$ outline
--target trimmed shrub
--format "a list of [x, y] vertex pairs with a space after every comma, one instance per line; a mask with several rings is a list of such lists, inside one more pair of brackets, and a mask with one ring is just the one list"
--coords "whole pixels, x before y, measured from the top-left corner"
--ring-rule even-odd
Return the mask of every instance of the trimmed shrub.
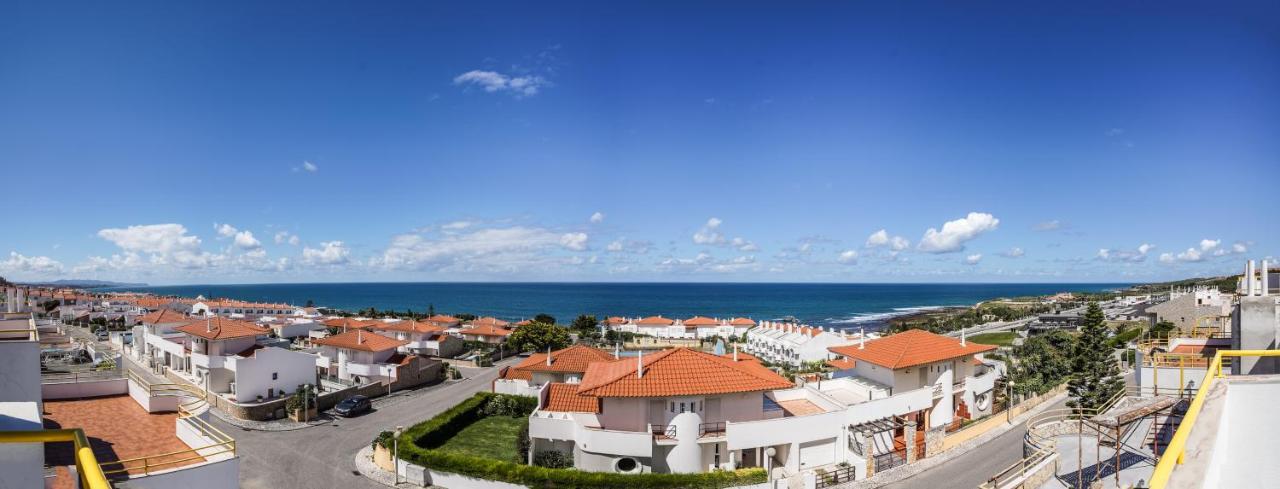
[[[446, 451], [438, 450], [448, 439], [476, 420], [485, 416], [482, 412], [492, 399], [503, 395], [481, 392], [434, 417], [407, 429], [402, 436], [399, 451], [400, 458], [409, 462], [436, 470], [485, 479], [501, 481], [538, 488], [575, 489], [602, 488], [633, 489], [662, 488], [720, 488], [761, 483], [767, 479], [763, 469], [756, 468], [693, 474], [623, 474], [579, 471], [573, 469], [532, 466]], [[504, 405], [510, 401], [498, 401]], [[523, 396], [504, 396], [519, 398]]]
[[551, 450], [539, 452], [534, 455], [533, 462], [535, 466], [550, 468], [569, 468], [573, 466], [573, 462], [572, 458], [560, 451]]

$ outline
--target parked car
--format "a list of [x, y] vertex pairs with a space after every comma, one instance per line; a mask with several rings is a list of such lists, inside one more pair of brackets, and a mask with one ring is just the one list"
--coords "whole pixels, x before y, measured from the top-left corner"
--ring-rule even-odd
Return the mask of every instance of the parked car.
[[109, 335], [108, 331], [99, 329], [95, 334], [98, 341], [106, 341], [109, 339]]
[[334, 409], [335, 414], [346, 417], [350, 417], [371, 410], [372, 406], [369, 398], [361, 395], [356, 395], [339, 402]]

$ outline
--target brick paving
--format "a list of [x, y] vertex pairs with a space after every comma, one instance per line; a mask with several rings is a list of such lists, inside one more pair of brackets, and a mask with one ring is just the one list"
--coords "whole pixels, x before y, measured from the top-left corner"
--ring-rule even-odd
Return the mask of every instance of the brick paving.
[[[177, 415], [172, 413], [160, 414], [148, 414], [128, 395], [87, 399], [46, 401], [43, 415], [45, 428], [79, 428], [84, 431], [99, 462], [109, 462], [182, 451], [190, 448], [175, 435]], [[46, 464], [53, 466], [75, 465], [71, 443], [46, 443]], [[165, 457], [154, 457], [147, 462], [152, 465], [165, 462], [177, 462], [160, 466], [151, 470], [166, 470], [204, 462], [201, 458], [183, 461], [179, 460], [196, 457], [192, 452]], [[143, 474], [140, 461], [129, 466], [139, 465], [130, 474]], [[119, 470], [120, 465], [104, 465], [104, 470]]]

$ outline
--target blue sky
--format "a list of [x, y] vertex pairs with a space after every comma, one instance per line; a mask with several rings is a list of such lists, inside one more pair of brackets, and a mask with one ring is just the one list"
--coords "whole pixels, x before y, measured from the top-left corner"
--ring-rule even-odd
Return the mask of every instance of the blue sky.
[[1280, 145], [1280, 6], [1273, 2], [1201, 4], [1111, 2], [1034, 5], [1011, 3], [854, 5], [753, 3], [639, 4], [357, 2], [65, 3], [0, 4], [0, 153], [8, 214], [0, 242], [0, 275], [13, 279], [90, 278], [168, 283], [449, 280], [964, 282], [1141, 281], [1236, 271], [1244, 258], [1275, 257], [1280, 236], [1274, 205]]

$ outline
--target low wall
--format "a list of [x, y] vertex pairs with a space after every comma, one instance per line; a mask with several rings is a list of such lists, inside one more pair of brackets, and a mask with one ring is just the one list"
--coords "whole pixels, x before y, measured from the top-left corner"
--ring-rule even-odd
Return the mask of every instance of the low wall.
[[145, 476], [135, 476], [128, 479], [127, 486], [132, 489], [170, 489], [174, 488], [191, 489], [235, 489], [239, 487], [240, 458], [230, 458], [224, 460], [206, 463], [198, 465], [179, 468], [167, 471], [155, 472]]
[[145, 410], [149, 413], [164, 412], [176, 412], [180, 403], [182, 402], [182, 398], [177, 396], [149, 396], [149, 391], [131, 380], [127, 380], [127, 390], [130, 396]]
[[1034, 408], [1043, 402], [1060, 394], [1067, 390], [1067, 385], [1064, 383], [1043, 394], [1026, 399], [1022, 402], [1010, 408], [1008, 415], [1011, 418], [1016, 417], [1029, 410]]
[[189, 447], [195, 449], [202, 456], [209, 462], [214, 462], [234, 457], [234, 452], [226, 451], [229, 447], [221, 445], [209, 447], [219, 441], [204, 435], [194, 422], [186, 419], [176, 419], [175, 435]]
[[[399, 462], [400, 476], [409, 482], [421, 486], [439, 487], [446, 489], [525, 489], [527, 486], [505, 482], [476, 478], [459, 474], [434, 470], [401, 460]], [[775, 486], [767, 481], [757, 484], [725, 488], [728, 489], [771, 489]]]
[[84, 380], [77, 382], [51, 383], [41, 385], [42, 398], [47, 400], [87, 398], [125, 394], [129, 392], [128, 380], [124, 378], [113, 378], [97, 380]]

